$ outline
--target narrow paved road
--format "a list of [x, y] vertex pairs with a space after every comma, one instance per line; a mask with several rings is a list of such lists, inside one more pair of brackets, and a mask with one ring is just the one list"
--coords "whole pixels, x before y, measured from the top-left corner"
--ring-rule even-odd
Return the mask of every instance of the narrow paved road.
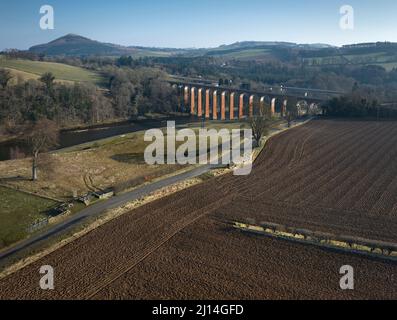
[[204, 165], [183, 173], [146, 185], [139, 188], [133, 191], [116, 196], [106, 201], [100, 202], [85, 209], [59, 224], [55, 225], [47, 230], [43, 233], [31, 237], [0, 253], [0, 261], [15, 255], [21, 251], [39, 243], [55, 235], [59, 235], [70, 230], [71, 229], [88, 218], [97, 216], [107, 210], [119, 207], [127, 203], [141, 198], [153, 192], [191, 178], [197, 177], [217, 167], [213, 165]]

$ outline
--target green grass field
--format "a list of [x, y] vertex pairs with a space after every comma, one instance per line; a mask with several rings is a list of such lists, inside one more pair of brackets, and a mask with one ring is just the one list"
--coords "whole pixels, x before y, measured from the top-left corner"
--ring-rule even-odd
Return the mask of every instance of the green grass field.
[[222, 56], [235, 59], [260, 59], [267, 58], [272, 55], [270, 50], [262, 49], [250, 49], [248, 50], [242, 50], [242, 51], [225, 54]]
[[0, 210], [0, 249], [8, 246], [18, 241], [23, 239], [28, 235], [27, 231], [27, 227], [38, 219], [43, 218], [45, 211], [55, 206], [55, 202], [6, 188], [0, 186], [0, 201], [1, 205]]
[[16, 71], [16, 74], [20, 73], [23, 79], [27, 79], [32, 78], [32, 79], [40, 77], [43, 73], [49, 72], [53, 73], [57, 81], [58, 80], [70, 82], [87, 82], [97, 84], [99, 84], [103, 81], [100, 75], [81, 68], [58, 63], [45, 62], [25, 60], [19, 59], [7, 59], [0, 56], [0, 68], [6, 68], [11, 69]]
[[322, 57], [306, 58], [303, 60], [310, 66], [314, 66], [337, 65], [348, 65], [346, 64], [355, 65], [378, 65], [383, 67], [389, 71], [396, 67], [397, 63], [397, 55], [389, 55], [383, 52], [378, 52], [378, 53], [349, 55], [339, 55]]
[[391, 71], [396, 68], [397, 68], [397, 62], [391, 62], [387, 63], [381, 63], [377, 65], [379, 65], [386, 69], [387, 71]]

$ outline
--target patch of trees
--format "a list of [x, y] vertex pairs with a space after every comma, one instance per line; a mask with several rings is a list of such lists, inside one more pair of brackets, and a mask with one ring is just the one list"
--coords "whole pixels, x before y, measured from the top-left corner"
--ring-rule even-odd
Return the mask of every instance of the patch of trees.
[[384, 118], [397, 118], [397, 110], [390, 107], [384, 106], [383, 107], [378, 97], [374, 91], [367, 88], [357, 88], [357, 85], [351, 94], [346, 95], [338, 98], [334, 98], [327, 103], [323, 108], [325, 115], [335, 117], [361, 117]]
[[128, 68], [106, 67], [104, 73], [109, 80], [109, 87], [111, 95], [113, 98], [114, 112], [119, 117], [128, 117], [132, 118], [149, 113], [165, 113], [175, 111], [178, 104], [178, 100], [177, 95], [173, 88], [163, 80], [167, 75], [158, 69], [142, 67], [132, 69]]
[[124, 66], [128, 66], [132, 67], [133, 65], [133, 58], [130, 56], [120, 56], [122, 57], [118, 58], [116, 62], [117, 66], [121, 67]]
[[[66, 125], [84, 123], [96, 123], [110, 118], [114, 115], [111, 103], [95, 86], [86, 84], [77, 84], [72, 85], [55, 83], [53, 74], [47, 73], [40, 78], [40, 81], [30, 80], [26, 82], [15, 85], [7, 85], [0, 89], [0, 124], [4, 125], [34, 123], [44, 118], [51, 120], [62, 126]], [[0, 70], [0, 75], [4, 72]]]
[[2, 52], [1, 53], [5, 58], [14, 59], [25, 59], [35, 61], [43, 61], [45, 56], [44, 54], [37, 54], [29, 51], [25, 51], [14, 49], [9, 49]]
[[50, 73], [43, 74], [38, 81], [32, 80], [14, 85], [9, 84], [12, 77], [10, 72], [4, 69], [0, 69], [0, 124], [4, 127], [11, 127], [18, 124], [34, 123], [43, 118], [51, 120], [62, 126], [74, 124], [93, 124], [116, 118], [134, 118], [147, 113], [164, 113], [175, 111], [178, 104], [178, 99], [173, 88], [163, 80], [167, 75], [159, 69], [143, 67], [131, 68], [121, 68], [110, 65], [101, 68], [103, 74], [108, 80], [108, 90], [101, 90], [91, 84], [63, 84], [55, 82], [55, 77]]

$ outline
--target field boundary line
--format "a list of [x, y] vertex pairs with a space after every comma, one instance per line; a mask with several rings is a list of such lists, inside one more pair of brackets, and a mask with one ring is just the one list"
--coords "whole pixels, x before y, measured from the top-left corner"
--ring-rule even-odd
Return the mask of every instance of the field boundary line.
[[[65, 201], [47, 196], [46, 196], [39, 194], [34, 193], [23, 189], [19, 189], [6, 184], [0, 182], [0, 186], [6, 188], [10, 190], [20, 192], [29, 195], [41, 198], [46, 200], [50, 200], [59, 203], [64, 203]], [[1, 182], [1, 178], [0, 180]]]
[[379, 258], [391, 261], [397, 262], [397, 243], [386, 242], [382, 241], [366, 239], [352, 236], [340, 236], [328, 233], [319, 232], [303, 229], [294, 228], [272, 223], [264, 223], [260, 225], [254, 225], [237, 222], [232, 222], [233, 229], [234, 228], [241, 231], [265, 236], [278, 239], [281, 239], [298, 243], [336, 250], [347, 253]]

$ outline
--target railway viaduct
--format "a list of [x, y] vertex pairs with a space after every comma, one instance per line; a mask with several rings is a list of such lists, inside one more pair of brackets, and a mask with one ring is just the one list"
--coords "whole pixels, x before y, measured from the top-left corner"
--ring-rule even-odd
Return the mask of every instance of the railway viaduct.
[[253, 116], [258, 113], [259, 108], [263, 106], [268, 114], [274, 116], [278, 112], [282, 117], [286, 115], [287, 110], [288, 100], [293, 100], [298, 102], [298, 113], [304, 113], [309, 112], [317, 107], [332, 97], [339, 96], [342, 92], [302, 88], [284, 87], [277, 89], [270, 88], [266, 89], [262, 92], [250, 90], [240, 89], [216, 85], [207, 80], [200, 79], [176, 78], [172, 78], [168, 81], [176, 90], [183, 103], [184, 110], [188, 109], [191, 115], [203, 118], [217, 120], [235, 120]]

